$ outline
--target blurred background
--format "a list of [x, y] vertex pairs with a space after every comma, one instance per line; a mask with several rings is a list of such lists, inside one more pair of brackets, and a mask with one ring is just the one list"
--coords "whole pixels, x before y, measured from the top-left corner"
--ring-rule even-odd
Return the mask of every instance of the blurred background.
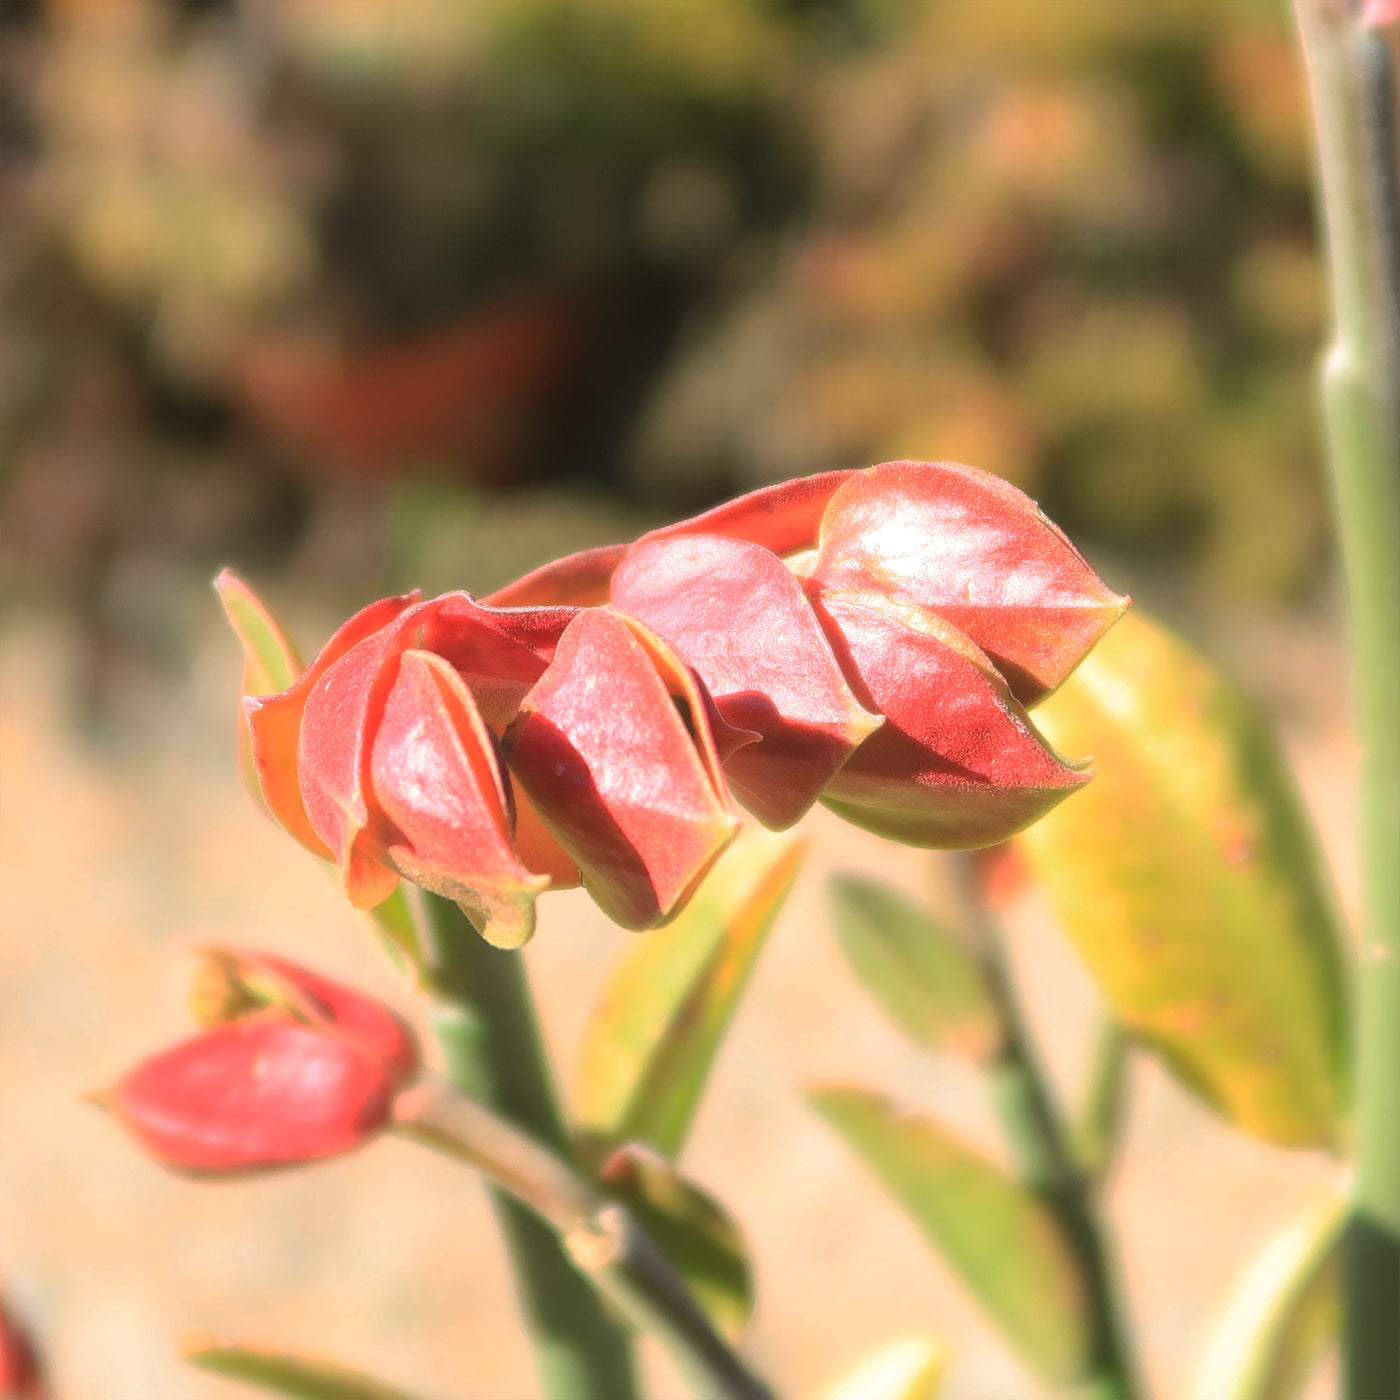
[[[399, 1145], [275, 1182], [199, 1189], [157, 1175], [76, 1097], [182, 1027], [183, 946], [213, 937], [281, 946], [394, 996], [394, 984], [325, 877], [245, 803], [232, 758], [237, 659], [207, 584], [228, 563], [262, 588], [309, 653], [351, 608], [392, 589], [488, 589], [558, 553], [617, 538], [769, 480], [899, 457], [954, 458], [999, 472], [1035, 496], [1109, 579], [1182, 626], [1275, 714], [1350, 898], [1347, 826], [1353, 766], [1311, 380], [1325, 309], [1313, 235], [1304, 98], [1284, 0], [1055, 0], [0, 0], [0, 891], [0, 1276], [48, 1338], [61, 1394], [98, 1400], [204, 1400], [236, 1392], [180, 1370], [174, 1341], [211, 1332], [336, 1355], [443, 1398], [528, 1396], [533, 1380], [501, 1253], [476, 1186]], [[799, 1104], [800, 1083], [845, 1072], [933, 1104], [990, 1144], [974, 1085], [909, 1053], [850, 987], [830, 945], [818, 896], [822, 870], [863, 860], [914, 886], [929, 862], [813, 819], [815, 851], [714, 1081], [691, 1166], [732, 1205], [754, 1239], [762, 1298], [753, 1349], [783, 1387], [804, 1396], [885, 1340], [930, 1331], [958, 1339], [950, 1398], [1037, 1394], [893, 1211]], [[1146, 1069], [1113, 1202], [1142, 1342], [1160, 1396], [1179, 1395], [1201, 1327], [1252, 1249], [1326, 1174], [1325, 1162], [1246, 1143]], [[561, 895], [529, 954], [564, 1065], [617, 939], [585, 901]], [[1056, 1066], [1071, 1076], [1082, 1061], [1093, 995], [1032, 900], [1017, 935]]]

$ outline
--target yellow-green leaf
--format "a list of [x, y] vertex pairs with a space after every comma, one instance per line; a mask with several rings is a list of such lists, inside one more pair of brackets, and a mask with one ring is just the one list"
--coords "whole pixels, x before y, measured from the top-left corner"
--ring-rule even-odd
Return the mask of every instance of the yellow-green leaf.
[[233, 1345], [201, 1345], [185, 1350], [184, 1359], [194, 1366], [235, 1380], [244, 1381], [296, 1400], [413, 1400], [406, 1393], [377, 1380], [328, 1362], [278, 1352]]
[[905, 1033], [920, 1044], [982, 1060], [995, 1052], [1002, 1039], [1001, 1021], [980, 966], [964, 943], [922, 907], [887, 885], [861, 877], [834, 876], [827, 889], [838, 942], [857, 980]]
[[609, 1157], [599, 1177], [607, 1193], [623, 1202], [671, 1262], [716, 1330], [732, 1341], [739, 1339], [753, 1311], [754, 1297], [752, 1274], [743, 1238], [734, 1220], [713, 1197], [678, 1172], [668, 1161], [640, 1145], [630, 1144]]
[[801, 840], [746, 830], [723, 855], [680, 916], [666, 927], [640, 935], [614, 970], [586, 1029], [578, 1066], [575, 1106], [583, 1144], [596, 1160], [624, 1142], [641, 1142], [672, 1158], [681, 1147], [711, 1063], [757, 955], [793, 881], [806, 848]]
[[1340, 1315], [1339, 1254], [1348, 1201], [1339, 1193], [1319, 1204], [1279, 1235], [1257, 1256], [1240, 1282], [1205, 1347], [1191, 1394], [1192, 1400], [1298, 1400], [1324, 1350], [1336, 1339]]
[[857, 1153], [974, 1294], [1020, 1356], [1039, 1374], [1055, 1384], [1079, 1375], [1088, 1350], [1089, 1325], [1081, 1276], [1056, 1220], [1043, 1202], [933, 1119], [902, 1111], [884, 1097], [858, 1088], [834, 1087], [811, 1091], [808, 1101]]
[[947, 1367], [947, 1350], [941, 1344], [918, 1341], [906, 1341], [893, 1345], [870, 1357], [828, 1394], [825, 1400], [934, 1400]]
[[1095, 780], [1017, 839], [1069, 934], [1123, 1024], [1163, 1058], [1182, 1080], [1241, 1129], [1287, 1145], [1330, 1145], [1339, 1137], [1346, 1101], [1346, 1021], [1340, 946], [1331, 899], [1311, 832], [1278, 751], [1256, 711], [1198, 654], [1160, 626], [1131, 613], [1114, 628], [1058, 693], [1037, 711], [1037, 721], [1052, 743], [1074, 753], [1094, 754]]

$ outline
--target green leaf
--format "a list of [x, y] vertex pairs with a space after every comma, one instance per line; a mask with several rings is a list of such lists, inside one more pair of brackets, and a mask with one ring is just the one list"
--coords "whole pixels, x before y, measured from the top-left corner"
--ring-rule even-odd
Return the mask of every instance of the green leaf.
[[611, 1156], [599, 1176], [607, 1193], [625, 1204], [673, 1265], [716, 1330], [733, 1342], [739, 1338], [753, 1313], [754, 1297], [752, 1274], [742, 1235], [732, 1217], [707, 1193], [682, 1175], [665, 1159], [638, 1144], [630, 1144]]
[[244, 670], [243, 691], [245, 695], [267, 695], [285, 690], [300, 675], [303, 667], [294, 647], [263, 604], [248, 586], [230, 570], [224, 568], [213, 582], [230, 623], [244, 650]]
[[837, 939], [857, 980], [904, 1032], [920, 1044], [982, 1060], [994, 1054], [1002, 1039], [1001, 1020], [978, 962], [961, 940], [920, 906], [885, 884], [858, 877], [837, 875], [827, 888]]
[[[213, 585], [231, 625], [243, 648], [242, 694], [246, 696], [271, 694], [286, 689], [302, 671], [300, 659], [286, 635], [251, 589], [230, 570], [224, 569], [217, 576]], [[238, 729], [238, 758], [245, 785], [261, 807], [264, 802], [253, 758], [250, 733], [240, 714]]]
[[586, 1028], [579, 1061], [575, 1102], [583, 1147], [596, 1160], [624, 1142], [643, 1142], [670, 1158], [678, 1155], [712, 1061], [755, 960], [791, 886], [805, 851], [804, 841], [745, 830], [721, 858], [679, 917], [667, 926], [640, 936], [616, 966]]
[[1037, 711], [1037, 721], [1053, 744], [1072, 753], [1094, 753], [1095, 780], [1017, 839], [1065, 927], [1125, 1028], [1159, 1054], [1184, 1082], [1245, 1132], [1288, 1145], [1332, 1145], [1340, 1135], [1346, 1100], [1346, 1020], [1340, 945], [1329, 892], [1309, 827], [1278, 752], [1255, 710], [1191, 648], [1141, 615], [1129, 615], [1101, 642], [1061, 690]]
[[1063, 1382], [1078, 1376], [1088, 1351], [1089, 1323], [1082, 1279], [1056, 1220], [1040, 1200], [931, 1118], [903, 1112], [882, 1096], [857, 1088], [833, 1087], [809, 1092], [810, 1104], [840, 1133], [966, 1284], [1023, 1359], [1050, 1383]]
[[419, 931], [419, 920], [415, 915], [414, 900], [422, 897], [417, 888], [402, 881], [390, 896], [368, 910], [372, 931], [396, 970], [412, 977], [415, 989], [421, 990], [428, 985], [427, 956]]
[[384, 1383], [334, 1364], [284, 1353], [233, 1345], [199, 1345], [184, 1352], [184, 1360], [197, 1367], [235, 1380], [244, 1381], [298, 1400], [413, 1400], [406, 1393]]
[[827, 1395], [826, 1400], [934, 1400], [947, 1366], [947, 1352], [943, 1345], [919, 1341], [905, 1341], [891, 1346], [869, 1358]]
[[1324, 1350], [1336, 1340], [1339, 1322], [1341, 1237], [1348, 1202], [1339, 1194], [1315, 1207], [1271, 1242], [1253, 1261], [1207, 1342], [1193, 1386], [1190, 1400], [1297, 1400]]

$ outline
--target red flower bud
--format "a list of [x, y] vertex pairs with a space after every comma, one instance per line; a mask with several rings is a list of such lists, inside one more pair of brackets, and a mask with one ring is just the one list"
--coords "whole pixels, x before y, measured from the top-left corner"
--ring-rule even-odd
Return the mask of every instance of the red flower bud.
[[212, 946], [201, 950], [205, 962], [195, 988], [196, 1018], [207, 1025], [224, 1023], [273, 1005], [290, 1011], [298, 1020], [344, 1039], [370, 1058], [379, 1061], [397, 1082], [415, 1075], [419, 1062], [417, 1044], [404, 1022], [383, 1003], [277, 955], [261, 951]]
[[388, 1123], [394, 1083], [383, 1064], [363, 1054], [345, 1039], [297, 1022], [289, 1013], [272, 1010], [210, 1029], [144, 1061], [99, 1099], [155, 1159], [172, 1168], [208, 1174], [234, 1174], [337, 1155], [362, 1144]]
[[781, 830], [797, 821], [880, 720], [861, 705], [847, 683], [799, 582], [775, 555], [756, 543], [704, 534], [643, 540], [631, 549], [610, 582], [613, 604], [661, 633], [696, 670], [726, 722], [759, 735], [759, 742], [739, 748], [725, 762], [725, 774], [740, 799], [769, 826]]
[[[845, 481], [858, 473], [844, 469], [763, 487], [682, 522], [657, 529], [641, 537], [639, 544], [659, 539], [696, 534], [720, 535], [761, 545], [779, 557], [814, 547], [826, 502]], [[597, 605], [609, 600], [609, 582], [630, 546], [614, 545], [583, 551], [544, 565], [487, 597], [486, 602], [498, 607], [550, 604]]]
[[252, 742], [254, 765], [265, 803], [282, 826], [313, 853], [332, 859], [330, 850], [312, 826], [305, 809], [298, 781], [297, 754], [302, 719], [308, 696], [329, 667], [358, 643], [377, 632], [418, 599], [416, 595], [383, 599], [367, 606], [342, 625], [292, 686], [279, 693], [263, 697], [250, 697], [243, 702]]
[[659, 639], [611, 608], [581, 611], [565, 630], [552, 663], [526, 697], [503, 742], [512, 773], [531, 798], [545, 824], [579, 866], [589, 892], [612, 918], [629, 928], [649, 928], [672, 915], [737, 830], [700, 688]]
[[37, 1352], [27, 1332], [0, 1299], [0, 1400], [42, 1400], [45, 1392]]
[[374, 1000], [274, 955], [240, 950], [211, 950], [199, 997], [204, 1013], [231, 1017], [142, 1062], [97, 1100], [114, 1114], [152, 1156], [170, 1168], [206, 1174], [230, 1175], [332, 1156], [361, 1145], [388, 1124], [394, 1093], [416, 1070], [419, 1058], [412, 1038], [394, 1014]]
[[337, 861], [350, 901], [365, 908], [385, 898], [402, 876], [458, 901], [492, 942], [514, 947], [530, 936], [539, 892], [581, 881], [619, 923], [645, 928], [671, 917], [735, 829], [727, 783], [768, 826], [789, 826], [819, 797], [857, 823], [912, 844], [963, 847], [1006, 839], [1087, 778], [1042, 742], [1021, 708], [1053, 690], [1125, 607], [1026, 496], [993, 476], [955, 464], [902, 462], [773, 485], [644, 537], [635, 544], [586, 551], [539, 569], [481, 603], [462, 592], [431, 600], [389, 599], [356, 614], [286, 692], [247, 703], [262, 788], [271, 809], [309, 847]]
[[820, 593], [815, 603], [862, 699], [885, 716], [886, 724], [869, 737], [827, 786], [823, 801], [856, 825], [910, 845], [940, 848], [974, 848], [1004, 839], [1027, 826], [1090, 777], [1088, 773], [1066, 763], [1042, 740], [988, 658], [961, 633], [930, 611], [872, 593], [832, 590]]
[[831, 496], [822, 518], [818, 554], [806, 572], [822, 587], [874, 591], [897, 601], [925, 607], [964, 633], [992, 659], [1022, 703], [1030, 706], [1056, 688], [1128, 605], [1105, 587], [1066, 538], [1023, 493], [992, 474], [952, 463], [892, 462], [852, 476]]

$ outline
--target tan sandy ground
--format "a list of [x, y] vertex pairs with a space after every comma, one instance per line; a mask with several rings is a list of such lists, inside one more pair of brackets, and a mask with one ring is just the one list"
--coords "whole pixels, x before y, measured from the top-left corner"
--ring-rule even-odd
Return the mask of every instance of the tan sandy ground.
[[[237, 665], [231, 646], [211, 625], [177, 694], [150, 693], [149, 725], [134, 749], [102, 760], [70, 738], [62, 698], [71, 649], [54, 625], [14, 627], [4, 641], [0, 704], [0, 1273], [45, 1338], [59, 1396], [71, 1400], [230, 1400], [253, 1392], [194, 1374], [176, 1359], [176, 1342], [193, 1334], [236, 1338], [334, 1356], [436, 1400], [512, 1400], [534, 1394], [532, 1370], [485, 1197], [472, 1176], [409, 1145], [389, 1140], [349, 1159], [242, 1185], [193, 1185], [154, 1168], [80, 1095], [185, 1030], [186, 945], [218, 939], [278, 948], [414, 1009], [324, 871], [255, 811], [238, 784], [229, 735]], [[947, 1400], [1018, 1400], [1038, 1394], [945, 1271], [798, 1097], [806, 1081], [852, 1078], [933, 1107], [994, 1150], [995, 1131], [972, 1072], [916, 1054], [872, 1009], [840, 965], [821, 910], [821, 874], [835, 867], [879, 868], [910, 887], [922, 880], [923, 857], [889, 848], [820, 814], [807, 824], [814, 849], [718, 1064], [688, 1152], [687, 1167], [732, 1206], [753, 1244], [761, 1297], [749, 1351], [785, 1395], [805, 1400], [875, 1347], [906, 1336], [943, 1336], [957, 1351]], [[1181, 1396], [1202, 1328], [1248, 1255], [1330, 1175], [1323, 1159], [1264, 1148], [1219, 1126], [1149, 1066], [1138, 1065], [1126, 1157], [1109, 1194], [1142, 1347], [1160, 1400]], [[558, 1062], [569, 1065], [594, 990], [624, 939], [578, 893], [551, 898], [529, 958]], [[1016, 951], [1057, 1071], [1073, 1075], [1082, 1064], [1094, 997], [1070, 955], [1032, 900], [1016, 911]], [[1334, 679], [1286, 714], [1289, 741], [1335, 857], [1346, 850], [1353, 760]], [[1301, 663], [1292, 674], [1335, 677], [1335, 650], [1324, 634], [1285, 635]], [[650, 1356], [657, 1397], [683, 1394], [673, 1374]], [[1253, 641], [1256, 655], [1277, 655], [1269, 636]]]

